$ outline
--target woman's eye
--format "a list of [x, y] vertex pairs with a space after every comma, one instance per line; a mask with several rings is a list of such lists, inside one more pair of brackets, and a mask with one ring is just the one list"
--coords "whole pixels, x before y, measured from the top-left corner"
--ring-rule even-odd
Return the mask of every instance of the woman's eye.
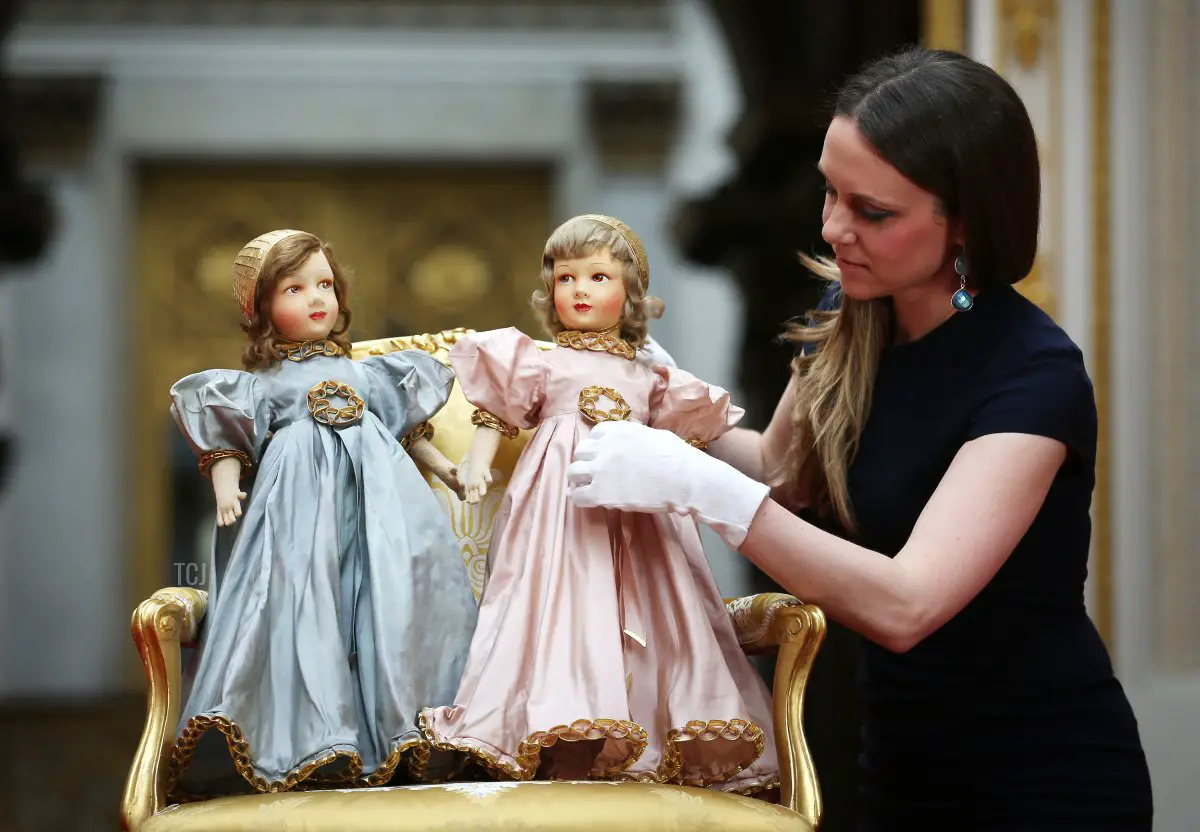
[[879, 222], [891, 216], [892, 212], [886, 210], [875, 208], [869, 206], [860, 207], [860, 215], [865, 219], [872, 222]]

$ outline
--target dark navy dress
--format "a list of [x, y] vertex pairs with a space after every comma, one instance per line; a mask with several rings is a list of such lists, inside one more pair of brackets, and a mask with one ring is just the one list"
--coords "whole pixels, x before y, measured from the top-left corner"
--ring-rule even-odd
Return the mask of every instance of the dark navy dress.
[[[1091, 528], [1089, 510], [1094, 481], [1097, 421], [1093, 390], [1079, 350], [1049, 316], [1009, 286], [980, 293], [972, 310], [958, 313], [920, 340], [887, 348], [878, 373], [871, 412], [848, 481], [859, 527], [854, 542], [892, 557], [901, 549], [961, 445], [988, 434], [1018, 431], [1063, 441], [1070, 452], [1032, 526], [995, 578], [958, 615], [907, 653], [898, 654], [866, 641], [858, 681], [864, 709], [861, 764], [864, 829], [873, 832], [907, 829], [1149, 832], [1152, 818], [1151, 784], [1136, 722], [1103, 643], [1085, 609], [1084, 592]], [[836, 289], [822, 301], [822, 308], [837, 307]]]

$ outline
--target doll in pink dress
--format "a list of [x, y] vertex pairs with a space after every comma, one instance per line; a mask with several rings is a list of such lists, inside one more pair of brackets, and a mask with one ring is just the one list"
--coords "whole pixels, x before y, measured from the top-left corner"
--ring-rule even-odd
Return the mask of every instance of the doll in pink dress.
[[567, 221], [552, 234], [543, 252], [544, 289], [532, 298], [557, 346], [546, 351], [513, 327], [460, 338], [449, 357], [464, 395], [477, 409], [471, 451], [458, 467], [468, 502], [478, 502], [491, 484], [490, 467], [501, 441], [523, 429], [535, 429], [515, 467], [495, 522], [478, 623], [454, 706], [425, 709], [420, 717], [427, 737], [438, 747], [469, 752], [495, 775], [508, 778], [605, 779], [680, 783], [749, 793], [778, 785], [769, 692], [741, 650], [691, 518], [576, 507], [569, 499], [566, 471], [577, 445], [599, 421], [625, 418], [672, 431], [700, 446], [732, 429], [743, 414], [726, 393], [683, 371], [635, 360], [647, 336], [646, 316], [661, 314], [661, 300], [646, 296], [650, 277], [643, 245], [628, 225], [607, 216], [586, 215]]

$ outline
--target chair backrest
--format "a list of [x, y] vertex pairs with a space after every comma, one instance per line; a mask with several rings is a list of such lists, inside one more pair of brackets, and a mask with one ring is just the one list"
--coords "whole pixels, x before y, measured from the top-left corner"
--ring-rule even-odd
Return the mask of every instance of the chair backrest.
[[[515, 439], [502, 441], [493, 466], [499, 473], [485, 498], [475, 506], [465, 504], [439, 480], [431, 475], [425, 475], [435, 495], [449, 516], [477, 601], [480, 597], [486, 573], [487, 554], [493, 525], [507, 483], [531, 432], [523, 430]], [[431, 421], [434, 432], [431, 442], [456, 465], [469, 450], [475, 428], [470, 420], [474, 407], [465, 399], [457, 383], [447, 403]], [[449, 351], [460, 337], [472, 331], [459, 328], [436, 333], [411, 335], [357, 342], [353, 344], [351, 356], [356, 359], [410, 349], [419, 349], [427, 352], [444, 363], [449, 364]], [[553, 345], [546, 342], [537, 342], [542, 349], [552, 349]]]

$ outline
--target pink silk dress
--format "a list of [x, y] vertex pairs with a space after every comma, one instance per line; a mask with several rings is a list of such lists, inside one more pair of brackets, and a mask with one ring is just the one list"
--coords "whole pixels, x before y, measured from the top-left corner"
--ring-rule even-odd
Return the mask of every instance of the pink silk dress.
[[629, 407], [623, 417], [669, 430], [688, 440], [711, 441], [731, 429], [743, 415], [724, 392], [680, 370], [648, 367], [615, 353], [565, 347], [543, 350], [518, 330], [508, 328], [464, 337], [454, 347], [450, 357], [464, 396], [475, 406], [516, 427], [535, 430], [516, 465], [497, 516], [477, 626], [454, 707], [425, 708], [420, 717], [427, 736], [438, 747], [470, 752], [496, 776], [514, 778], [601, 779], [683, 783], [746, 793], [775, 787], [780, 781], [766, 685], [739, 648], [731, 620], [707, 564], [695, 522], [686, 517], [577, 508], [568, 497], [565, 470], [593, 423], [581, 411], [581, 393], [593, 385], [610, 390], [591, 405], [612, 412], [611, 391]]

